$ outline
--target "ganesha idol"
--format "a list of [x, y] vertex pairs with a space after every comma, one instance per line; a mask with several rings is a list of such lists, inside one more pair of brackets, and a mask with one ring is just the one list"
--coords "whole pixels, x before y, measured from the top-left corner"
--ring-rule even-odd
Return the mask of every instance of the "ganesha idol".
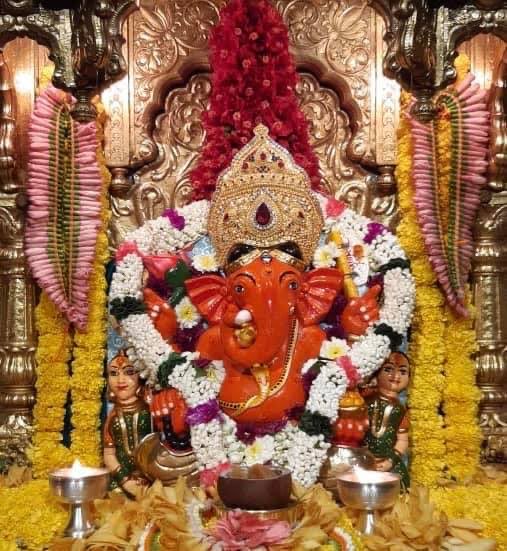
[[[335, 199], [311, 191], [306, 173], [295, 163], [290, 154], [269, 137], [267, 128], [258, 126], [252, 140], [234, 158], [229, 168], [220, 175], [212, 202], [197, 201], [177, 210], [170, 210], [131, 233], [119, 249], [110, 298], [111, 311], [130, 345], [131, 359], [152, 388], [151, 411], [155, 430], [160, 432], [165, 453], [175, 458], [192, 450], [202, 484], [209, 487], [230, 464], [268, 464], [289, 469], [294, 479], [307, 487], [316, 481], [331, 444], [332, 430], [338, 415], [338, 404], [345, 392], [378, 369], [409, 327], [415, 294], [407, 260], [395, 237], [385, 227], [355, 213]], [[361, 246], [363, 264], [360, 271], [364, 294], [351, 293], [356, 275], [353, 251]]]

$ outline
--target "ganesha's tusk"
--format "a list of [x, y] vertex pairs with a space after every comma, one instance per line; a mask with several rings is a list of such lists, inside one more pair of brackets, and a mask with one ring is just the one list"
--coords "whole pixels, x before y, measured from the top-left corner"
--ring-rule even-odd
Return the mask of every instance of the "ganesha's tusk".
[[239, 327], [240, 327], [252, 321], [252, 315], [249, 310], [245, 309], [241, 309], [237, 314], [234, 320], [235, 325]]

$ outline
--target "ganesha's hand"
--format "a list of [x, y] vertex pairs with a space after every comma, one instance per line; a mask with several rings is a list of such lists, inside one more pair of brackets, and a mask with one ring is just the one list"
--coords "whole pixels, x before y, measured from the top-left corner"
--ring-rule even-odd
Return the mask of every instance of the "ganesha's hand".
[[379, 319], [379, 308], [377, 298], [381, 290], [381, 285], [373, 285], [362, 297], [353, 298], [349, 301], [343, 312], [341, 320], [342, 326], [349, 335], [363, 335], [366, 331], [369, 325]]
[[165, 340], [171, 342], [174, 335], [177, 329], [177, 322], [175, 313], [171, 306], [155, 292], [149, 288], [145, 288], [143, 292], [144, 301], [147, 308], [147, 312], [154, 324], [156, 328]]
[[173, 432], [178, 436], [184, 436], [188, 431], [188, 426], [186, 422], [187, 406], [181, 394], [175, 389], [164, 389], [157, 393], [153, 393], [150, 408], [153, 418], [154, 426], [157, 431], [163, 432], [164, 428], [163, 417], [170, 417]]

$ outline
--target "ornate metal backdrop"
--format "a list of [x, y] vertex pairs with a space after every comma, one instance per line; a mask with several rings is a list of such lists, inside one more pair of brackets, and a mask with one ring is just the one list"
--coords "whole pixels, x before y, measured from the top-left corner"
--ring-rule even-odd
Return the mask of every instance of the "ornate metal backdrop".
[[[128, 230], [155, 216], [166, 206], [186, 202], [189, 192], [188, 175], [204, 138], [199, 116], [206, 107], [210, 86], [206, 46], [208, 34], [226, 0], [142, 0], [136, 12], [134, 2], [128, 0], [60, 2], [60, 9], [45, 10], [43, 1], [0, 0], [0, 44], [6, 43], [0, 63], [0, 419], [0, 436], [21, 448], [34, 398], [34, 349], [36, 342], [33, 326], [35, 290], [27, 274], [22, 249], [24, 196], [22, 191], [27, 148], [26, 125], [42, 69], [48, 62], [48, 49], [20, 36], [28, 36], [48, 48], [57, 70], [55, 84], [74, 90], [79, 100], [75, 116], [84, 119], [94, 116], [88, 100], [93, 90], [99, 86], [109, 118], [105, 144], [107, 161], [112, 171], [111, 200], [113, 215], [110, 231], [111, 245], [113, 249]], [[311, 123], [311, 138], [320, 160], [327, 189], [337, 192], [357, 210], [395, 226], [397, 218], [395, 172], [399, 85], [385, 77], [382, 69], [416, 94], [419, 117], [431, 116], [430, 94], [453, 79], [451, 64], [457, 45], [480, 31], [497, 33], [477, 36], [460, 47], [468, 53], [480, 82], [489, 88], [496, 70], [491, 100], [494, 123], [491, 182], [477, 224], [477, 250], [473, 281], [478, 312], [478, 382], [484, 392], [481, 419], [486, 439], [485, 454], [491, 461], [507, 458], [507, 310], [500, 300], [507, 295], [507, 253], [506, 114], [507, 56], [502, 57], [507, 30], [507, 11], [497, 2], [458, 3], [459, 8], [429, 7], [422, 0], [408, 3], [371, 0], [378, 13], [363, 0], [275, 0], [290, 30], [294, 54], [302, 78], [297, 93]], [[126, 43], [121, 45], [121, 22]]]

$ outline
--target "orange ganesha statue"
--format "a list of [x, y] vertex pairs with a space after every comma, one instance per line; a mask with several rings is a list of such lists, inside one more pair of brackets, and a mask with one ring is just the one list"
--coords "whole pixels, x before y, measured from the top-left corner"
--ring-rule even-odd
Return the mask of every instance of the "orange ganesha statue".
[[[271, 139], [265, 126], [258, 126], [253, 139], [234, 158], [230, 167], [220, 176], [213, 200], [196, 202], [176, 210], [170, 210], [131, 233], [117, 252], [117, 266], [111, 286], [110, 307], [125, 337], [133, 347], [139, 368], [153, 391], [152, 414], [156, 430], [170, 429], [164, 436], [166, 448], [189, 433], [203, 486], [212, 484], [218, 474], [232, 463], [247, 464], [268, 463], [289, 468], [294, 479], [307, 486], [315, 482], [326, 458], [338, 412], [338, 403], [347, 390], [377, 370], [408, 329], [412, 312], [414, 289], [408, 263], [394, 236], [383, 226], [354, 213], [338, 200], [311, 192], [306, 172], [297, 165], [288, 152]], [[348, 270], [345, 256], [361, 249], [361, 270]], [[357, 276], [364, 293], [352, 295], [348, 292]]]

